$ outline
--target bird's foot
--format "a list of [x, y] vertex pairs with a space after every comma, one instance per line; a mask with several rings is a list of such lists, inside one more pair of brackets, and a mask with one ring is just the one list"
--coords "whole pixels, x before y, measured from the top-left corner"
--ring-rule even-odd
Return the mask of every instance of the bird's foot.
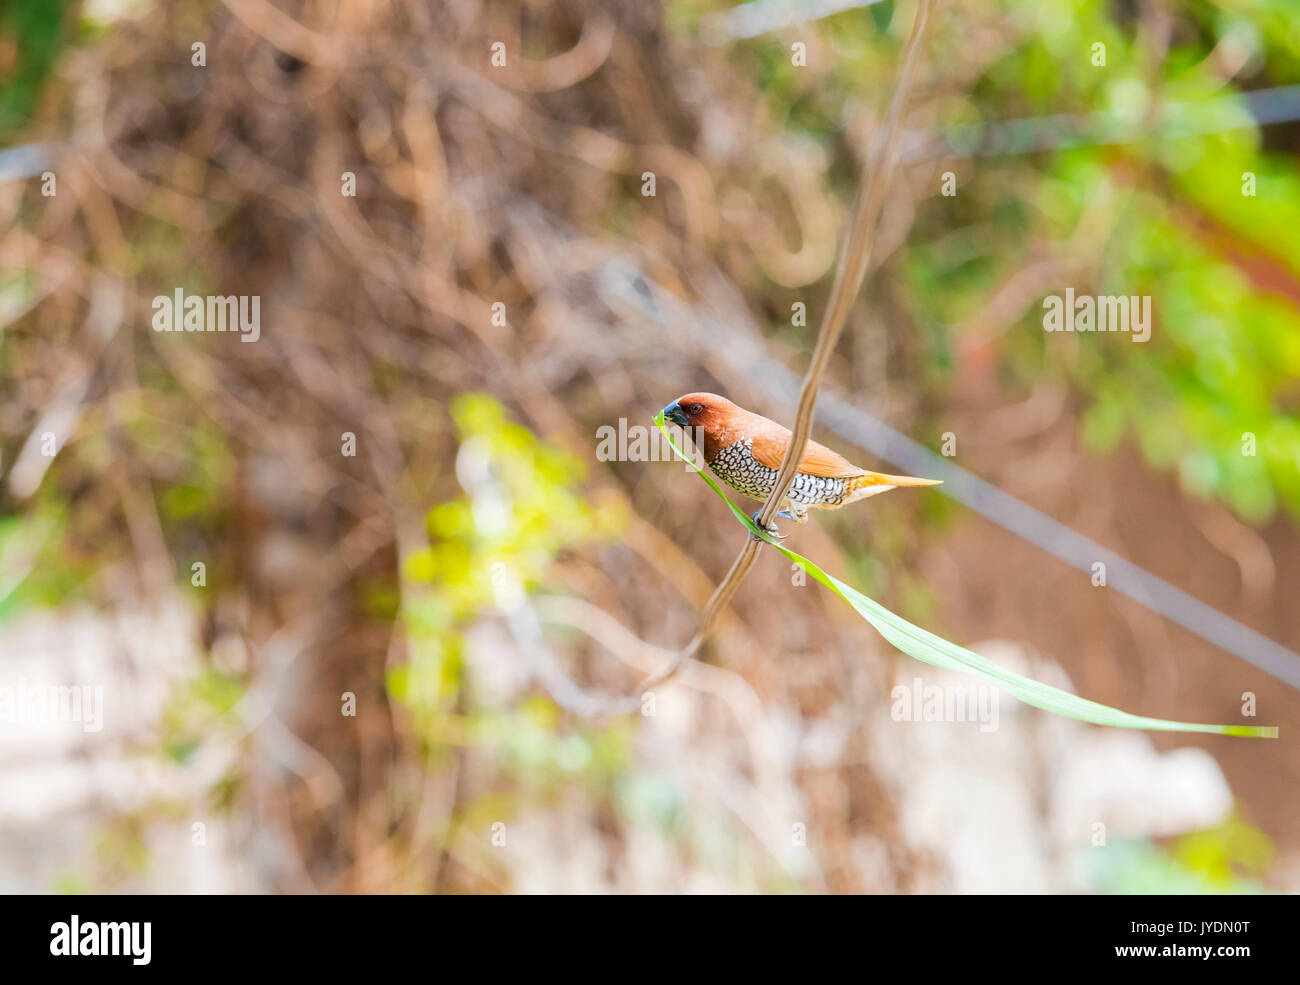
[[[778, 540], [784, 540], [785, 536], [781, 534], [774, 523], [766, 528], [769, 535]], [[754, 524], [761, 527], [760, 520], [762, 510], [758, 510], [750, 517]], [[794, 519], [792, 515], [789, 511], [782, 509], [775, 516], [781, 518], [790, 519]], [[753, 540], [762, 540], [751, 531], [750, 536]]]

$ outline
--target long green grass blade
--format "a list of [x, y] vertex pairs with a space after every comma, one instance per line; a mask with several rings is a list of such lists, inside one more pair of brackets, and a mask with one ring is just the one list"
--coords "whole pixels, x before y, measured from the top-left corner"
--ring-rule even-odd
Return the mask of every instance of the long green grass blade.
[[[814, 562], [787, 548], [758, 527], [729, 497], [714, 479], [701, 469], [694, 468], [697, 473], [727, 505], [742, 525], [793, 561], [802, 564], [806, 571], [845, 600], [892, 645], [913, 658], [942, 668], [966, 671], [984, 677], [1023, 702], [1053, 713], [1104, 726], [1167, 731], [1196, 732], [1248, 737], [1277, 738], [1278, 728], [1271, 726], [1220, 725], [1181, 722], [1135, 715], [1085, 699], [1005, 669], [972, 651], [956, 645], [910, 623], [824, 571]], [[677, 455], [688, 464], [693, 464], [666, 427], [660, 413], [654, 419]]]

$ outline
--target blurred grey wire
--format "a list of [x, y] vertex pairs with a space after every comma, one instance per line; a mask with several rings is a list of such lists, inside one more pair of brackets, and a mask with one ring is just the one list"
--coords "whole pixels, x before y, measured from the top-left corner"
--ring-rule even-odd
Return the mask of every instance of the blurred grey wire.
[[49, 169], [54, 157], [52, 148], [45, 144], [28, 144], [9, 148], [0, 149], [0, 182], [25, 179], [37, 176]]
[[[826, 389], [819, 398], [820, 421], [830, 430], [907, 472], [943, 479], [944, 484], [935, 489], [1088, 575], [1097, 561], [1105, 563], [1108, 586], [1292, 687], [1300, 689], [1300, 656], [1022, 501], [956, 465]], [[737, 375], [755, 381], [761, 388], [793, 406], [799, 395], [800, 376], [766, 354], [754, 335], [743, 333], [659, 288], [624, 261], [611, 261], [597, 273], [597, 289], [615, 311], [631, 306], [643, 316], [672, 329], [666, 336], [690, 335], [687, 347], [704, 346], [731, 364]]]
[[1162, 105], [1153, 126], [1142, 112], [1101, 111], [1082, 115], [1066, 114], [946, 127], [936, 131], [913, 130], [905, 134], [902, 154], [905, 162], [957, 157], [1011, 155], [1080, 146], [1116, 145], [1148, 139], [1169, 140], [1250, 128], [1300, 119], [1300, 84], [1228, 95], [1198, 103], [1172, 102]]
[[[1013, 155], [1074, 147], [1115, 145], [1149, 139], [1177, 139], [1300, 120], [1300, 84], [1229, 94], [1197, 103], [1171, 102], [1161, 106], [1154, 127], [1143, 114], [1105, 110], [1087, 114], [1062, 114], [904, 131], [899, 152], [902, 163], [948, 158]], [[58, 151], [52, 144], [30, 144], [0, 150], [0, 183], [33, 178], [52, 168]], [[866, 4], [853, 0], [841, 9]], [[823, 0], [829, 6], [846, 0]]]

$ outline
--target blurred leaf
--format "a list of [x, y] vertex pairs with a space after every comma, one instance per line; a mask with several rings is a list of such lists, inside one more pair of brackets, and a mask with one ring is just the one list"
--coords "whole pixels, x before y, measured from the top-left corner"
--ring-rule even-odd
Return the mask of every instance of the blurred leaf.
[[895, 11], [895, 0], [881, 0], [881, 2], [874, 3], [868, 8], [873, 21], [880, 32], [886, 33], [892, 21]]
[[64, 15], [72, 0], [41, 0], [37, 2], [6, 3], [0, 7], [0, 47], [11, 39], [16, 48], [12, 54], [13, 61], [0, 79], [0, 145], [4, 145], [7, 133], [24, 123], [37, 99], [40, 87], [53, 68], [60, 47]]

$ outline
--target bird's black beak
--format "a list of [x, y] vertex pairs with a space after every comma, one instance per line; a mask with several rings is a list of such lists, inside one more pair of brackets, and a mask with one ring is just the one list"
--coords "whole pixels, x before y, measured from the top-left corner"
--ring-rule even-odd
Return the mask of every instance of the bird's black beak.
[[662, 413], [665, 420], [670, 421], [684, 428], [688, 426], [688, 419], [686, 414], [677, 401], [675, 401], [663, 408]]

